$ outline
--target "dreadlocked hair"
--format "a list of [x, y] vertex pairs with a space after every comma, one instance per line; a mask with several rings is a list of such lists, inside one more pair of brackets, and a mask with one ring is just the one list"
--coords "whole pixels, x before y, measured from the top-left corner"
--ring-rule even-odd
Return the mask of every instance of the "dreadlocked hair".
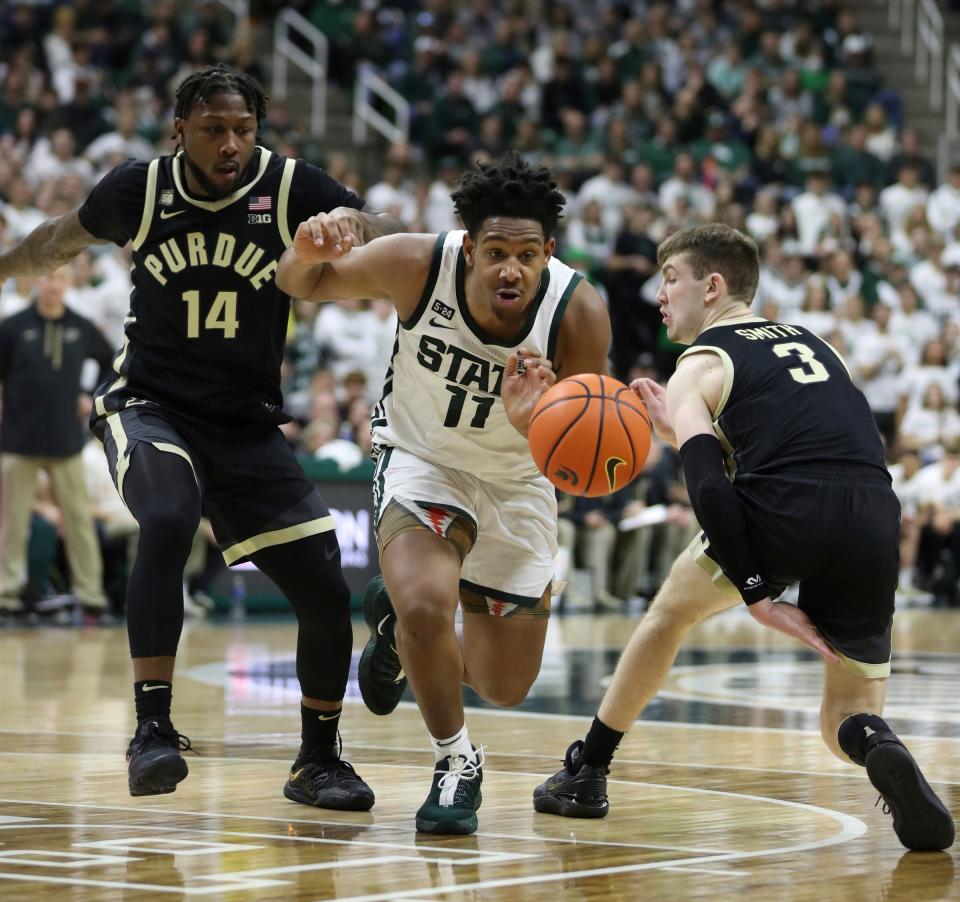
[[267, 96], [258, 82], [247, 74], [224, 64], [218, 64], [203, 68], [191, 74], [181, 83], [176, 92], [175, 117], [183, 119], [188, 118], [195, 105], [206, 101], [211, 97], [220, 93], [234, 93], [243, 96], [250, 111], [254, 112], [258, 125], [265, 119]]
[[549, 239], [556, 230], [566, 201], [549, 169], [543, 166], [531, 166], [516, 150], [512, 150], [488, 164], [477, 161], [474, 169], [462, 173], [451, 199], [469, 234], [475, 236], [487, 218], [495, 216], [535, 220], [541, 224], [545, 239]]

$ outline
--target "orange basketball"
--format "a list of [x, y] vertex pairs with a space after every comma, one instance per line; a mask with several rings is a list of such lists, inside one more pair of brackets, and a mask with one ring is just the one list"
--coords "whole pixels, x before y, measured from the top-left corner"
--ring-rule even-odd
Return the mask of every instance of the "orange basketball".
[[581, 374], [564, 379], [553, 386], [540, 398], [531, 416], [528, 435], [532, 456], [540, 471], [559, 489], [573, 495], [594, 497], [609, 494], [623, 488], [639, 475], [650, 449], [652, 422], [642, 400], [625, 385], [612, 377], [593, 374]]

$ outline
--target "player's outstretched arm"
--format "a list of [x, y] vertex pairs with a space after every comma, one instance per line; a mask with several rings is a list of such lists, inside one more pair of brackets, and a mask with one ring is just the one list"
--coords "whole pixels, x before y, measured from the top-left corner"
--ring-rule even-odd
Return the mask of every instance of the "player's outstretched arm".
[[375, 239], [384, 236], [408, 231], [406, 224], [399, 218], [389, 213], [365, 210], [359, 210], [349, 207], [339, 207], [331, 211], [330, 216], [339, 216], [348, 226], [353, 225], [350, 229], [358, 238], [357, 244], [366, 244]]
[[43, 275], [49, 273], [73, 259], [85, 248], [92, 244], [109, 244], [109, 240], [96, 238], [84, 228], [75, 209], [65, 214], [48, 220], [41, 224], [11, 248], [0, 255], [0, 282], [10, 278]]
[[388, 235], [357, 248], [355, 234], [343, 230], [329, 214], [317, 214], [299, 225], [292, 244], [281, 257], [276, 278], [279, 289], [295, 298], [316, 301], [326, 301], [341, 298], [384, 298], [393, 301], [401, 320], [407, 319], [415, 310], [426, 282], [436, 239], [435, 235], [415, 234]]

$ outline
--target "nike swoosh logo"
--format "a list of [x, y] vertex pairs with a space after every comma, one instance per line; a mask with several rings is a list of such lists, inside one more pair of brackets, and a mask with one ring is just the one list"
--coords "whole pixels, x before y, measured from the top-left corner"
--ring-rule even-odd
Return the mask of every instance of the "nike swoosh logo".
[[326, 560], [331, 560], [335, 557], [339, 550], [339, 546], [334, 546], [333, 548], [329, 548], [325, 549]]
[[457, 327], [452, 325], [442, 323], [435, 317], [431, 317], [430, 321], [430, 325], [437, 328], [451, 330], [456, 330]]
[[393, 614], [388, 614], [378, 623], [377, 628], [377, 632], [379, 635], [383, 635], [382, 628], [384, 624]]
[[610, 493], [615, 492], [616, 482], [616, 472], [619, 467], [625, 465], [626, 461], [617, 457], [611, 457], [606, 460], [605, 469]]
[[141, 399], [130, 399], [125, 403], [124, 407], [129, 408], [130, 406], [143, 405], [148, 403], [148, 401]]
[[182, 210], [170, 211], [160, 211], [160, 219], [166, 219], [171, 218], [180, 214], [186, 212], [186, 210]]
[[154, 685], [146, 685], [142, 687], [142, 691], [147, 692], [158, 689], [167, 688], [162, 684], [158, 684]]
[[291, 782], [295, 781], [303, 771], [306, 768], [302, 767], [296, 771], [291, 771], [289, 778]]
[[331, 721], [336, 719], [340, 717], [341, 711], [331, 715], [326, 715], [326, 716], [318, 714], [317, 716], [319, 721]]

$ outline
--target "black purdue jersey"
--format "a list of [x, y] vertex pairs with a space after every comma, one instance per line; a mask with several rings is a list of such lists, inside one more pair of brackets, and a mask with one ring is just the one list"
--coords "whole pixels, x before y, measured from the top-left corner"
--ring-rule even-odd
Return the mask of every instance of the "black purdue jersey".
[[680, 358], [708, 350], [719, 354], [724, 366], [724, 389], [714, 425], [735, 475], [768, 474], [789, 468], [867, 465], [886, 473], [883, 448], [874, 418], [862, 392], [853, 383], [843, 360], [831, 345], [803, 327], [758, 320], [712, 326], [703, 332]]
[[79, 210], [80, 223], [93, 235], [122, 245], [133, 240], [133, 287], [124, 344], [114, 361], [115, 376], [98, 391], [99, 413], [122, 409], [127, 402], [153, 401], [187, 417], [228, 427], [283, 421], [280, 369], [289, 315], [289, 298], [277, 289], [274, 277], [279, 260], [301, 221], [318, 212], [328, 212], [338, 206], [363, 207], [363, 200], [321, 170], [303, 161], [284, 158], [258, 146], [236, 191], [219, 200], [200, 199], [188, 194], [180, 153], [148, 162], [129, 160], [107, 173]]

